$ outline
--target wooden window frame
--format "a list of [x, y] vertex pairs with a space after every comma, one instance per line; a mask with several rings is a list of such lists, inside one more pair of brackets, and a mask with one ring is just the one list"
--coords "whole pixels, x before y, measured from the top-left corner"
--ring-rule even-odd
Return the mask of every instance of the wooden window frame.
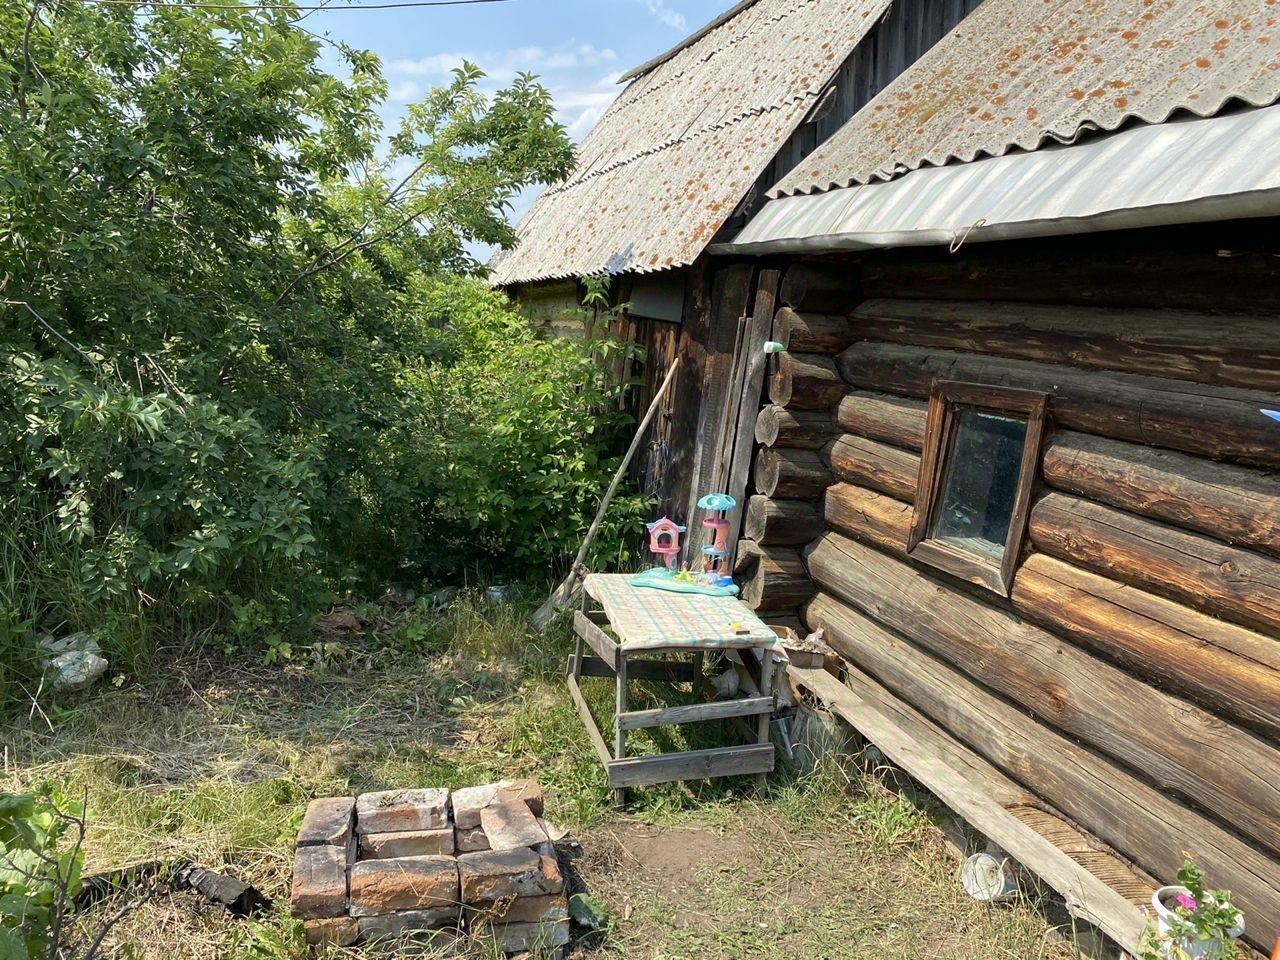
[[[935, 381], [931, 389], [922, 457], [908, 544], [909, 556], [1008, 598], [1010, 593], [1029, 516], [1047, 419], [1048, 396], [1043, 392], [955, 381]], [[974, 408], [987, 412], [1016, 415], [1026, 419], [1027, 427], [1009, 530], [1001, 560], [989, 559], [928, 537], [955, 434], [955, 426], [960, 408]]]

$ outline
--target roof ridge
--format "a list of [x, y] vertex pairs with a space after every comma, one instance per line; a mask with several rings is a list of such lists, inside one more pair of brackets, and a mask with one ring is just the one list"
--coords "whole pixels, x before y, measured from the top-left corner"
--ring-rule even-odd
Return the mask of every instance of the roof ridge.
[[700, 40], [760, 1], [761, 0], [742, 0], [733, 7], [716, 17], [661, 54], [627, 71], [619, 77], [619, 82], [641, 77], [695, 44]]

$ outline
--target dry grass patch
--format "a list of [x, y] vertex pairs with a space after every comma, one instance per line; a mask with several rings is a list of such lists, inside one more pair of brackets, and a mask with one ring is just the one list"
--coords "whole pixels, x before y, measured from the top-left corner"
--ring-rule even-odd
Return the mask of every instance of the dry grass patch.
[[[894, 957], [1054, 958], [1068, 955], [1031, 904], [985, 908], [966, 899], [927, 810], [867, 775], [843, 779], [835, 771], [800, 782], [776, 777], [768, 800], [755, 799], [748, 782], [672, 785], [640, 791], [626, 815], [609, 809], [607, 786], [559, 676], [570, 644], [564, 632], [542, 639], [526, 635], [521, 611], [465, 597], [446, 613], [405, 615], [322, 667], [253, 668], [199, 651], [174, 659], [163, 678], [99, 692], [6, 729], [4, 789], [33, 789], [48, 782], [76, 795], [87, 791], [92, 820], [86, 847], [89, 871], [149, 860], [187, 860], [233, 873], [277, 900], [277, 913], [259, 923], [230, 920], [184, 893], [148, 898], [112, 935], [112, 956], [134, 960], [292, 959], [310, 956], [284, 912], [294, 832], [309, 798], [415, 784], [457, 787], [506, 776], [536, 776], [548, 792], [548, 816], [582, 838], [582, 853], [570, 872], [612, 912], [611, 928], [575, 946], [577, 956], [653, 960]], [[609, 686], [600, 682], [587, 690], [608, 723]], [[724, 734], [713, 724], [696, 731], [687, 746], [711, 744]], [[465, 955], [487, 959], [493, 951], [478, 944]]]

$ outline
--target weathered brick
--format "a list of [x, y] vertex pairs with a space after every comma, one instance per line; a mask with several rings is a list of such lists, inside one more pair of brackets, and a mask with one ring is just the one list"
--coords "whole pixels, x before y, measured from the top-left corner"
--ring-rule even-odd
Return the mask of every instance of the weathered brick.
[[453, 829], [447, 827], [442, 829], [373, 834], [366, 834], [360, 837], [360, 854], [362, 859], [389, 859], [418, 856], [438, 855], [451, 856], [455, 850]]
[[483, 923], [553, 923], [569, 919], [568, 897], [563, 893], [554, 895], [510, 898], [497, 902], [467, 907], [467, 914], [473, 921]]
[[490, 849], [489, 840], [480, 826], [468, 829], [455, 828], [455, 849], [458, 854], [485, 851]]
[[448, 814], [448, 790], [434, 788], [385, 791], [360, 795], [356, 805], [356, 829], [361, 835], [368, 834], [440, 829], [450, 825]]
[[354, 823], [355, 799], [348, 797], [338, 798], [324, 798], [313, 800], [308, 806], [300, 827], [297, 840], [297, 846], [327, 845], [345, 847], [349, 842]]
[[351, 867], [350, 912], [352, 916], [365, 917], [406, 910], [424, 910], [455, 906], [459, 903], [459, 881], [457, 861], [453, 857], [426, 856], [394, 859], [360, 861]]
[[543, 814], [544, 800], [541, 786], [536, 781], [522, 779], [517, 780], [506, 780], [495, 783], [455, 790], [452, 796], [455, 826], [462, 829], [470, 829], [481, 825], [480, 811], [491, 804], [522, 800], [536, 816]]
[[548, 952], [567, 945], [570, 939], [570, 923], [566, 920], [552, 923], [506, 923], [484, 924], [477, 927], [476, 935], [493, 941], [499, 950], [510, 953], [515, 951], [532, 950], [539, 952]]
[[359, 938], [360, 930], [356, 920], [348, 917], [306, 920], [304, 923], [304, 937], [307, 944], [315, 946], [330, 945], [345, 947], [354, 945]]
[[523, 847], [532, 847], [548, 841], [547, 834], [539, 824], [535, 816], [524, 802], [494, 803], [481, 809], [481, 826], [492, 850], [498, 851]]
[[346, 848], [329, 846], [298, 847], [295, 854], [291, 900], [291, 914], [298, 919], [321, 919], [341, 917], [346, 912], [348, 856]]
[[515, 897], [538, 896], [560, 893], [565, 886], [556, 859], [540, 855], [528, 847], [504, 851], [494, 851], [466, 854], [458, 858], [463, 902], [471, 905], [484, 904]]
[[432, 930], [457, 924], [459, 917], [458, 907], [443, 907], [427, 910], [417, 910], [396, 912], [378, 916], [362, 917], [358, 919], [359, 934], [368, 940], [372, 940], [401, 937], [415, 932]]

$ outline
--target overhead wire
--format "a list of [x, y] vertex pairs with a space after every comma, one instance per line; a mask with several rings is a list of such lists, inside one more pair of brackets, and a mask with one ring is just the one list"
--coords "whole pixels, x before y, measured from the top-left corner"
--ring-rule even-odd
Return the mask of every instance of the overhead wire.
[[315, 5], [301, 5], [282, 3], [225, 3], [202, 0], [79, 0], [83, 3], [108, 6], [112, 5], [138, 7], [233, 10], [296, 11], [322, 11], [327, 12], [357, 10], [377, 10], [411, 8], [456, 6], [515, 2], [515, 0], [396, 0], [392, 2], [361, 3], [346, 5], [319, 4]]

